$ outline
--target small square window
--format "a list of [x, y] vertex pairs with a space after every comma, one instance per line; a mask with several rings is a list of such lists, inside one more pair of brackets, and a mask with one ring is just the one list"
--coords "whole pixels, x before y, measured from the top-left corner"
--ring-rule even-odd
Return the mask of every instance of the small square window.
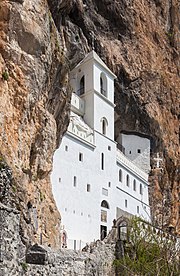
[[137, 152], [140, 153], [141, 153], [141, 149], [137, 149]]
[[106, 196], [108, 196], [108, 189], [102, 188], [102, 194]]
[[69, 146], [65, 145], [65, 151], [68, 151], [68, 147]]
[[82, 163], [83, 159], [83, 154], [81, 153], [79, 153], [79, 161], [81, 161]]
[[108, 146], [108, 150], [111, 151], [111, 146]]
[[108, 182], [108, 186], [110, 189], [111, 185], [111, 182]]
[[87, 184], [87, 192], [90, 192], [90, 184]]

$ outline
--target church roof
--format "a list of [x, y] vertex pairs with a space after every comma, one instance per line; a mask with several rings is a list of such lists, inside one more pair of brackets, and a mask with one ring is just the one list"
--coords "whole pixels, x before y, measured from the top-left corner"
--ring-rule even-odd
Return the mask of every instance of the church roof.
[[115, 78], [117, 78], [116, 76], [107, 66], [97, 54], [93, 49], [92, 51], [87, 54], [82, 61], [81, 60], [75, 68], [77, 68], [82, 64], [91, 60], [95, 60], [98, 63], [104, 68]]

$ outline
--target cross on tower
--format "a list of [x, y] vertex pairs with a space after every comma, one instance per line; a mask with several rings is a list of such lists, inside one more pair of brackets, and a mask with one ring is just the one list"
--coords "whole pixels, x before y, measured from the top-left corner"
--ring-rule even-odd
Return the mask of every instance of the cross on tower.
[[159, 168], [160, 168], [160, 161], [163, 161], [163, 159], [159, 157], [159, 153], [157, 153], [157, 157], [153, 159], [156, 161], [156, 167]]

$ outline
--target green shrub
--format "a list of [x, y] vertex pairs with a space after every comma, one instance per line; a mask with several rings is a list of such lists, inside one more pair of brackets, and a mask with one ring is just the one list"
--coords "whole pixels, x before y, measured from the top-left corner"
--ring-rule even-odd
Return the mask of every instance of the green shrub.
[[6, 70], [2, 72], [2, 77], [6, 82], [9, 78], [9, 74]]
[[26, 262], [22, 262], [24, 263], [21, 263], [22, 269], [25, 271], [29, 270], [28, 269], [28, 264]]

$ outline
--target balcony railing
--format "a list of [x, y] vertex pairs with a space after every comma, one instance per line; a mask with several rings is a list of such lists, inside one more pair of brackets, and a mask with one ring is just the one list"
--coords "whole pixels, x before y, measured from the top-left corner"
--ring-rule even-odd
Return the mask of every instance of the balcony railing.
[[106, 91], [101, 87], [101, 89], [100, 90], [102, 95], [106, 97], [107, 95]]
[[71, 103], [72, 109], [72, 110], [80, 115], [84, 115], [85, 109], [85, 105], [84, 100], [79, 97], [79, 96], [74, 93], [72, 93]]
[[77, 95], [80, 96], [84, 94], [85, 92], [85, 87], [81, 87], [81, 88], [77, 90]]
[[124, 155], [125, 153], [125, 146], [124, 148], [121, 144], [117, 143], [117, 147]]

